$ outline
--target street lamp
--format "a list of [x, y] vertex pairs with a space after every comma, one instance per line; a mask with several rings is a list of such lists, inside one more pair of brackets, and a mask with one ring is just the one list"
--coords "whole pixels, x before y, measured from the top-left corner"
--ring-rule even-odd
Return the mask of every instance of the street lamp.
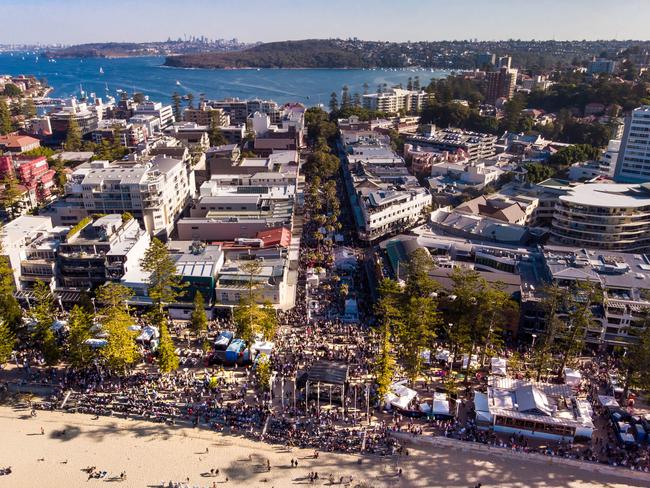
[[534, 349], [536, 338], [537, 338], [537, 334], [532, 334], [532, 342], [531, 349]]

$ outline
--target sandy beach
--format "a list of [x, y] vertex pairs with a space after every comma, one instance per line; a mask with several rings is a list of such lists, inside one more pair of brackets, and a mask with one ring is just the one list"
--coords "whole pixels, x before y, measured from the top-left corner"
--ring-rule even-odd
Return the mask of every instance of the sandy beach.
[[[364, 456], [360, 466], [357, 456], [321, 453], [317, 460], [312, 457], [313, 451], [295, 449], [290, 453], [283, 447], [254, 442], [235, 436], [227, 436], [199, 429], [183, 428], [144, 422], [105, 418], [94, 419], [87, 415], [39, 411], [37, 418], [31, 418], [28, 411], [2, 406], [0, 410], [0, 467], [12, 466], [13, 474], [0, 477], [0, 487], [84, 487], [111, 482], [126, 487], [158, 487], [162, 482], [190, 480], [189, 486], [204, 487], [218, 486], [277, 487], [310, 484], [307, 477], [311, 471], [317, 471], [320, 479], [312, 485], [330, 487], [329, 474], [333, 475], [338, 487], [340, 476], [353, 477], [352, 486], [361, 481], [372, 487], [471, 487], [480, 481], [484, 487], [600, 487], [649, 486], [644, 482], [604, 475], [562, 466], [547, 466], [534, 462], [514, 462], [494, 456], [463, 452], [462, 448], [442, 450], [428, 447], [410, 446], [408, 456], [388, 458]], [[108, 471], [108, 476], [103, 480], [89, 479], [83, 469], [89, 466]], [[212, 468], [221, 470], [218, 477], [208, 477]], [[118, 480], [121, 471], [127, 472], [127, 481]], [[298, 459], [298, 468], [291, 468], [291, 459]], [[401, 478], [395, 474], [398, 466], [404, 471]], [[267, 459], [272, 464], [271, 472], [266, 471]], [[65, 429], [65, 437], [59, 434]]]

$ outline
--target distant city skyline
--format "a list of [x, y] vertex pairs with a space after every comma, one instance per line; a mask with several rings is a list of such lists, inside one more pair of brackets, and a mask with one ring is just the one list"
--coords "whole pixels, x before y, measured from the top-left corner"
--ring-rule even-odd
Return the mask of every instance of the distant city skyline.
[[326, 2], [277, 0], [273, 2], [254, 0], [243, 2], [215, 0], [142, 0], [135, 2], [124, 0], [101, 1], [93, 0], [0, 0], [0, 9], [3, 19], [0, 44], [71, 44], [95, 42], [139, 42], [204, 36], [208, 38], [236, 38], [244, 42], [263, 42], [309, 38], [354, 37], [366, 40], [409, 41], [476, 39], [480, 40], [533, 39], [579, 40], [612, 39], [648, 39], [649, 32], [647, 20], [650, 16], [650, 2], [645, 0], [539, 0], [529, 5], [524, 2], [512, 0], [466, 0], [462, 2], [450, 2], [446, 0], [402, 0], [398, 2], [383, 0], [330, 0]]

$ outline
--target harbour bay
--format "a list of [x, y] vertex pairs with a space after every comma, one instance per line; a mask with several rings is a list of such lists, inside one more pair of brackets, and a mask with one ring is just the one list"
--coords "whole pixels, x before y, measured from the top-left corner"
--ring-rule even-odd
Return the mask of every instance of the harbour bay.
[[121, 89], [130, 93], [141, 92], [156, 100], [168, 101], [174, 91], [184, 95], [191, 92], [197, 96], [202, 93], [208, 98], [215, 99], [227, 97], [272, 99], [278, 102], [298, 101], [308, 105], [327, 104], [331, 91], [339, 91], [343, 85], [348, 85], [351, 93], [358, 92], [362, 94], [364, 82], [372, 92], [381, 84], [394, 85], [401, 83], [406, 84], [409, 77], [419, 76], [421, 85], [427, 85], [432, 78], [442, 78], [448, 75], [449, 71], [421, 69], [376, 69], [372, 70], [354, 69], [252, 69], [217, 70], [172, 68], [163, 66], [164, 57], [100, 58], [64, 58], [50, 61], [33, 53], [0, 54], [0, 72], [13, 75], [32, 74], [39, 78], [45, 78], [53, 89], [51, 97], [78, 96], [82, 88], [87, 93], [116, 96]]

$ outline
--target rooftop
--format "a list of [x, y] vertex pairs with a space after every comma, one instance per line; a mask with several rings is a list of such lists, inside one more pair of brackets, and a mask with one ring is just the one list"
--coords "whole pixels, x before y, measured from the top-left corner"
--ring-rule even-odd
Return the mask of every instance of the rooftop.
[[567, 195], [560, 196], [560, 200], [566, 202], [581, 205], [598, 207], [619, 208], [636, 208], [650, 206], [650, 185], [646, 184], [618, 184], [596, 183], [574, 186]]

